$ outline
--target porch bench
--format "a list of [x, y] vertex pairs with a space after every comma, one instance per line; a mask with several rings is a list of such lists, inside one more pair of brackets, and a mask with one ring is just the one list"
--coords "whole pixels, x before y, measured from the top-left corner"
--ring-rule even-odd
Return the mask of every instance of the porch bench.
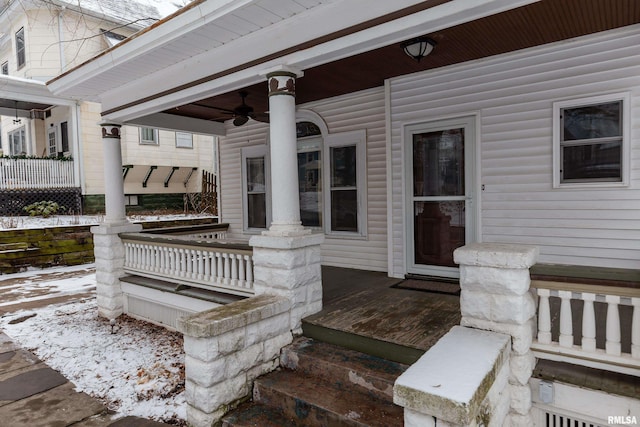
[[134, 275], [125, 275], [120, 280], [124, 282], [157, 290], [163, 292], [172, 293], [177, 295], [181, 295], [223, 305], [238, 301], [246, 298], [246, 297], [223, 293], [211, 290], [204, 289], [162, 280]]

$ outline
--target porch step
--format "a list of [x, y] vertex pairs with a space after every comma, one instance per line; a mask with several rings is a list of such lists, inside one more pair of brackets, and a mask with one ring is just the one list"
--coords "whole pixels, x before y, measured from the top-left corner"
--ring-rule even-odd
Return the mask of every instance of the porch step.
[[315, 316], [311, 316], [302, 320], [303, 335], [307, 337], [359, 352], [402, 364], [410, 365], [416, 362], [425, 352], [424, 350], [406, 346], [366, 336], [327, 327], [316, 321]]
[[223, 427], [266, 426], [327, 426], [390, 427], [403, 425], [403, 410], [392, 403], [393, 382], [408, 366], [302, 337], [283, 350], [281, 358], [283, 369], [258, 378], [254, 383], [253, 402], [238, 409], [223, 419]]

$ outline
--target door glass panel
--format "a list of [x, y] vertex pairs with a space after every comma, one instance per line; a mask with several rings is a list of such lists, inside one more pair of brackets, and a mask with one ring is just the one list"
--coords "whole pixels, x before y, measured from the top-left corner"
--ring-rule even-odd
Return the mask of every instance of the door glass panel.
[[415, 264], [457, 267], [453, 259], [453, 251], [465, 244], [465, 200], [457, 201], [414, 202], [414, 258]]
[[266, 228], [266, 201], [265, 168], [264, 157], [258, 157], [254, 158], [247, 158], [246, 162], [247, 202], [247, 226], [250, 228]]
[[458, 128], [417, 134], [413, 134], [413, 196], [461, 196], [465, 194], [464, 181], [464, 128]]

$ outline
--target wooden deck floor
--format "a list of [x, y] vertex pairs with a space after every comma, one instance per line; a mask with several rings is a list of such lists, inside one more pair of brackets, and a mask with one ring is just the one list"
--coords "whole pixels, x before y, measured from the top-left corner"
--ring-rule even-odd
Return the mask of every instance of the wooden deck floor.
[[455, 325], [460, 323], [459, 296], [404, 289], [391, 288], [401, 279], [389, 278], [383, 273], [354, 270], [331, 267], [323, 267], [324, 310], [305, 319], [305, 325], [335, 331], [333, 335], [343, 335], [342, 340], [353, 342], [360, 337], [371, 342], [371, 345], [381, 348], [384, 342], [392, 345], [390, 352], [400, 352], [420, 355], [434, 344]]

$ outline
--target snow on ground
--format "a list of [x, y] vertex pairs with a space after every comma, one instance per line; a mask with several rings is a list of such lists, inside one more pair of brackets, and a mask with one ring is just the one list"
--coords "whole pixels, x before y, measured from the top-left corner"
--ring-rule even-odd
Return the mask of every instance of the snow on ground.
[[[0, 328], [25, 349], [32, 352], [75, 384], [76, 389], [97, 398], [121, 416], [133, 415], [184, 426], [186, 416], [186, 406], [184, 394], [184, 355], [181, 334], [124, 316], [119, 317], [113, 329], [108, 319], [98, 317], [95, 296], [63, 304], [50, 305], [43, 308], [7, 313], [0, 318]], [[74, 293], [80, 283], [95, 282], [95, 275], [91, 269], [79, 277], [69, 277], [69, 267], [53, 269], [39, 270], [43, 275], [49, 276], [50, 280], [39, 281], [32, 276], [38, 273], [30, 272], [0, 276], [0, 285], [8, 280], [16, 283], [22, 280], [30, 287], [49, 286], [60, 292]]]

